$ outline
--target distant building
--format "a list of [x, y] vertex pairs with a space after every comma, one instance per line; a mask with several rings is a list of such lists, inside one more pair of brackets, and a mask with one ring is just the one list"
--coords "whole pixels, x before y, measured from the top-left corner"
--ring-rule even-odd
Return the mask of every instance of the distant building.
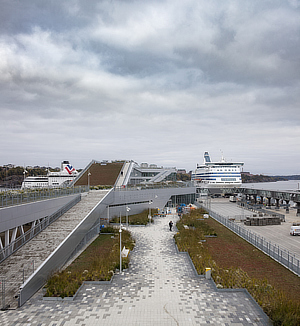
[[186, 170], [184, 169], [178, 169], [177, 172], [179, 174], [186, 174]]
[[5, 168], [9, 168], [7, 169], [15, 168], [15, 165], [11, 164], [7, 164], [2, 166]]

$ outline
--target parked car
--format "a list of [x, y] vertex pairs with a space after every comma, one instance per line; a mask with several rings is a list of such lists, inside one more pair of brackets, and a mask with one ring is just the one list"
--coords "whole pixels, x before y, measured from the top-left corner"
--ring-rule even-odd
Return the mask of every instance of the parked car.
[[300, 225], [294, 226], [295, 225], [291, 226], [290, 233], [290, 235], [300, 235]]

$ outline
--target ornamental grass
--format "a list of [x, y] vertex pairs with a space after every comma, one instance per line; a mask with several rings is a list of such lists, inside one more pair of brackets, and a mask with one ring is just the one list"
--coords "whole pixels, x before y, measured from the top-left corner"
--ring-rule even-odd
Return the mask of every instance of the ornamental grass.
[[[142, 212], [138, 214], [128, 216], [128, 224], [131, 225], [146, 225], [150, 222], [151, 223], [155, 222], [154, 221], [153, 217], [158, 214], [158, 210], [156, 209], [151, 209], [151, 214], [152, 216], [151, 221], [148, 217], [149, 213], [149, 210], [147, 209]], [[114, 217], [113, 217], [110, 222], [113, 223], [120, 223], [120, 217], [116, 217], [118, 216]], [[126, 214], [125, 216], [121, 216], [121, 222], [124, 226], [126, 223], [126, 218], [127, 220]]]
[[[110, 281], [115, 271], [120, 269], [120, 262], [119, 258], [120, 253], [119, 230], [112, 228], [108, 228], [109, 234], [100, 234], [80, 256], [76, 258], [72, 264], [62, 271], [55, 274], [49, 279], [46, 285], [46, 297], [61, 297], [61, 298], [74, 296], [77, 291], [84, 281]], [[134, 246], [134, 241], [128, 231], [124, 230], [122, 232], [122, 249], [124, 245], [128, 249], [132, 250]], [[125, 258], [122, 258], [122, 269], [128, 268], [129, 261], [129, 257]]]
[[[227, 288], [245, 288], [252, 296], [270, 318], [274, 325], [286, 325], [293, 326], [300, 325], [300, 304], [299, 297], [291, 296], [289, 287], [285, 286], [277, 286], [279, 279], [272, 279], [272, 275], [276, 275], [277, 269], [285, 268], [274, 261], [262, 253], [257, 251], [254, 247], [215, 221], [210, 218], [204, 220], [203, 215], [207, 212], [202, 209], [196, 209], [185, 215], [177, 223], [178, 232], [174, 238], [179, 250], [188, 252], [198, 273], [205, 274], [205, 268], [210, 267], [212, 271], [212, 277], [218, 289]], [[261, 270], [256, 269], [257, 265], [263, 263], [269, 271], [268, 278], [262, 277]], [[292, 279], [292, 283], [300, 287], [299, 278], [286, 269], [283, 271]], [[213, 255], [217, 251], [215, 245], [211, 251], [211, 248], [215, 241], [218, 243], [221, 253]], [[230, 232], [230, 245], [227, 245], [224, 234]], [[227, 263], [230, 259], [231, 266], [226, 266], [221, 257], [226, 257]], [[239, 263], [239, 259], [247, 269], [246, 271], [242, 269]], [[218, 232], [216, 232], [212, 226], [218, 224]], [[231, 260], [230, 253], [235, 256], [241, 256]], [[252, 273], [251, 278], [247, 271]], [[242, 246], [240, 241], [244, 241]], [[211, 236], [217, 236], [216, 239]], [[272, 274], [272, 267], [274, 270]]]

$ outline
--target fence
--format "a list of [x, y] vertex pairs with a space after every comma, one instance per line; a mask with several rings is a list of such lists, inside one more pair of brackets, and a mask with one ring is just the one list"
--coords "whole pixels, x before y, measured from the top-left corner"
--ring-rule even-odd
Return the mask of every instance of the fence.
[[137, 190], [147, 190], [156, 189], [175, 188], [195, 188], [195, 187], [192, 182], [171, 182], [169, 183], [161, 183], [142, 185], [130, 185], [118, 187], [114, 187], [114, 191], [118, 191]]
[[71, 201], [65, 205], [57, 211], [51, 215], [47, 217], [42, 220], [32, 228], [12, 242], [7, 246], [0, 250], [0, 263], [16, 251], [22, 246], [38, 234], [56, 220], [81, 200], [81, 195], [79, 194]]
[[281, 264], [293, 272], [300, 277], [300, 260], [294, 256], [296, 255], [291, 253], [286, 249], [280, 248], [278, 245], [274, 244], [253, 232], [229, 220], [229, 218], [216, 213], [203, 205], [202, 207], [207, 210], [211, 217], [212, 217], [229, 229], [250, 243]]
[[0, 208], [22, 204], [32, 202], [54, 198], [60, 197], [73, 194], [79, 194], [83, 192], [88, 192], [88, 186], [78, 186], [80, 187], [60, 188], [56, 188], [36, 189], [14, 190], [2, 192], [0, 194]]
[[100, 234], [101, 226], [102, 225], [98, 222], [95, 226], [88, 231], [85, 236], [76, 247], [71, 255], [68, 260], [69, 261], [67, 264], [71, 261], [84, 249], [86, 245], [90, 243], [92, 239], [93, 239]]

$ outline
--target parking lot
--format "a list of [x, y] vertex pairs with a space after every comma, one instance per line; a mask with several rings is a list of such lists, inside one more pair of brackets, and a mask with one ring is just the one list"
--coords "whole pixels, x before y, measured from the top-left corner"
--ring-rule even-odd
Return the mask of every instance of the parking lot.
[[273, 244], [275, 244], [279, 246], [283, 249], [287, 250], [296, 255], [296, 257], [300, 258], [300, 236], [291, 236], [289, 232], [290, 232], [290, 228], [293, 223], [300, 223], [300, 217], [296, 217], [296, 209], [290, 208], [289, 214], [286, 214], [285, 209], [281, 209], [277, 210], [273, 207], [270, 211], [276, 212], [285, 215], [285, 222], [283, 222], [279, 225], [253, 226], [247, 226], [243, 224], [245, 223], [239, 221], [239, 217], [253, 216], [254, 212], [243, 209], [235, 203], [229, 202], [229, 199], [225, 198], [216, 198], [211, 200], [209, 204], [212, 210], [221, 215], [225, 216], [229, 218], [234, 218], [236, 223], [243, 225], [247, 229], [248, 229], [269, 241]]

